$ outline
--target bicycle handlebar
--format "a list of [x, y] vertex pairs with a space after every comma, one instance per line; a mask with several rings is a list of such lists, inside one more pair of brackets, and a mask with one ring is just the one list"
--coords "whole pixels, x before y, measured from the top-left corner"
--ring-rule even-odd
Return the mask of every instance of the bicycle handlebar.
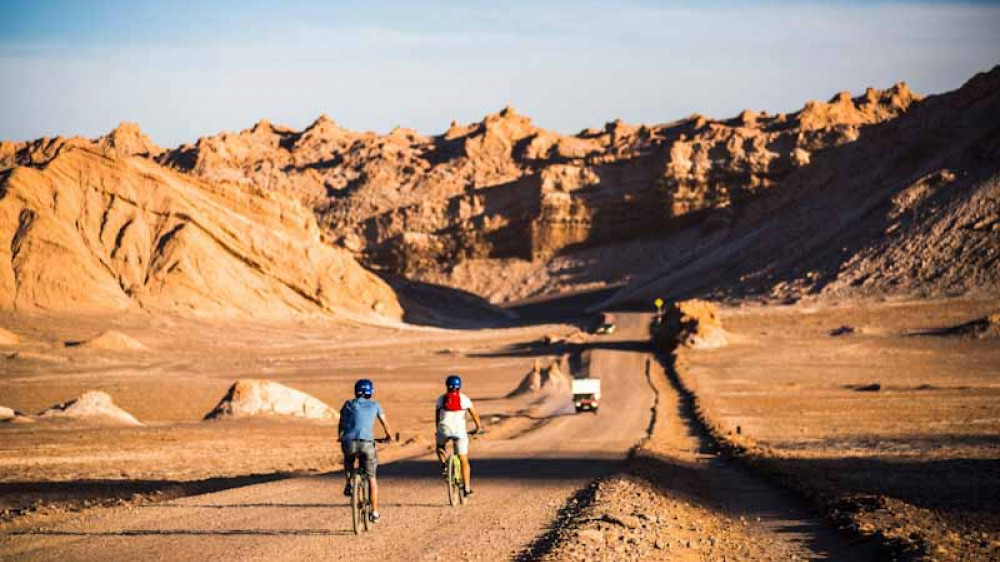
[[396, 432], [394, 436], [388, 436], [381, 438], [375, 438], [375, 442], [384, 444], [394, 442], [392, 441], [399, 442], [400, 440], [400, 433]]

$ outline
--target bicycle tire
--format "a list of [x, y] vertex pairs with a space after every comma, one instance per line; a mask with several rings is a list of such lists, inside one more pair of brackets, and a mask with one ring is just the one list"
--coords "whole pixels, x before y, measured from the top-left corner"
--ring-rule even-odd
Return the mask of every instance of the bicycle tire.
[[371, 528], [371, 519], [372, 507], [370, 497], [370, 482], [367, 475], [366, 475], [361, 478], [362, 498], [362, 518], [364, 531], [368, 532]]
[[457, 488], [456, 479], [460, 479], [460, 466], [459, 469], [459, 474], [456, 474], [456, 464], [457, 457], [453, 454], [448, 457], [446, 484], [447, 482], [449, 504], [454, 507], [459, 501], [460, 490]]
[[455, 485], [460, 504], [464, 506], [467, 502], [467, 498], [465, 494], [465, 488], [464, 473], [462, 469], [460, 458], [456, 464], [457, 476], [455, 480]]
[[362, 513], [362, 509], [360, 485], [360, 478], [357, 473], [353, 473], [351, 479], [351, 500], [352, 522], [353, 530], [356, 535], [361, 533], [362, 527], [361, 521]]

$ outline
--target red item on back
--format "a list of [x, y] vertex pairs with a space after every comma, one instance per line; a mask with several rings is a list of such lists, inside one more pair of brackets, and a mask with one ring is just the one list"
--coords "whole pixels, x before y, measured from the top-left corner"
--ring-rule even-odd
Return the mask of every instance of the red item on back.
[[443, 409], [449, 411], [458, 411], [462, 410], [461, 403], [461, 396], [460, 391], [456, 390], [451, 391], [447, 391], [445, 395]]

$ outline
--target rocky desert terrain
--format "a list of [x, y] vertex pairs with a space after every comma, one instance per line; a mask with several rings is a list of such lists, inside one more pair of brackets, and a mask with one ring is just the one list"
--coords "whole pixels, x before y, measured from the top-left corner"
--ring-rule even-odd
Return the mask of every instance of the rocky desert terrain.
[[[399, 126], [386, 134], [346, 130], [325, 114], [301, 131], [262, 120], [248, 130], [205, 137], [175, 148], [159, 147], [134, 124], [125, 123], [97, 140], [66, 136], [0, 144], [0, 559], [183, 559], [378, 559], [987, 560], [1000, 558], [998, 379], [1000, 369], [1000, 73], [999, 66], [946, 93], [921, 97], [902, 84], [805, 103], [800, 111], [776, 115], [749, 110], [723, 120], [694, 115], [653, 126], [612, 122], [571, 135], [546, 131], [510, 107], [430, 137]], [[361, 376], [376, 379], [377, 395], [403, 439], [382, 449], [386, 518], [365, 544], [350, 536], [334, 435], [340, 405]], [[477, 494], [461, 515], [447, 506], [432, 449], [432, 404], [447, 373], [461, 373], [489, 431], [472, 444]], [[578, 376], [601, 377], [604, 392], [600, 414], [574, 414], [567, 386]], [[616, 324], [613, 334], [592, 333], [602, 321]], [[666, 299], [664, 313], [654, 316], [653, 298]]]

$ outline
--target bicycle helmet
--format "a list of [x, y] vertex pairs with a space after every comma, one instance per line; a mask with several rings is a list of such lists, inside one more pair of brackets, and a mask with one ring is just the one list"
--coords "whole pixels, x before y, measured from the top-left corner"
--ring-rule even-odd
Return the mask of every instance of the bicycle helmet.
[[373, 395], [374, 389], [374, 383], [369, 379], [360, 379], [355, 384], [354, 388], [355, 396], [369, 398]]
[[457, 390], [461, 389], [462, 383], [461, 378], [457, 375], [449, 375], [446, 379], [445, 383], [447, 390]]

